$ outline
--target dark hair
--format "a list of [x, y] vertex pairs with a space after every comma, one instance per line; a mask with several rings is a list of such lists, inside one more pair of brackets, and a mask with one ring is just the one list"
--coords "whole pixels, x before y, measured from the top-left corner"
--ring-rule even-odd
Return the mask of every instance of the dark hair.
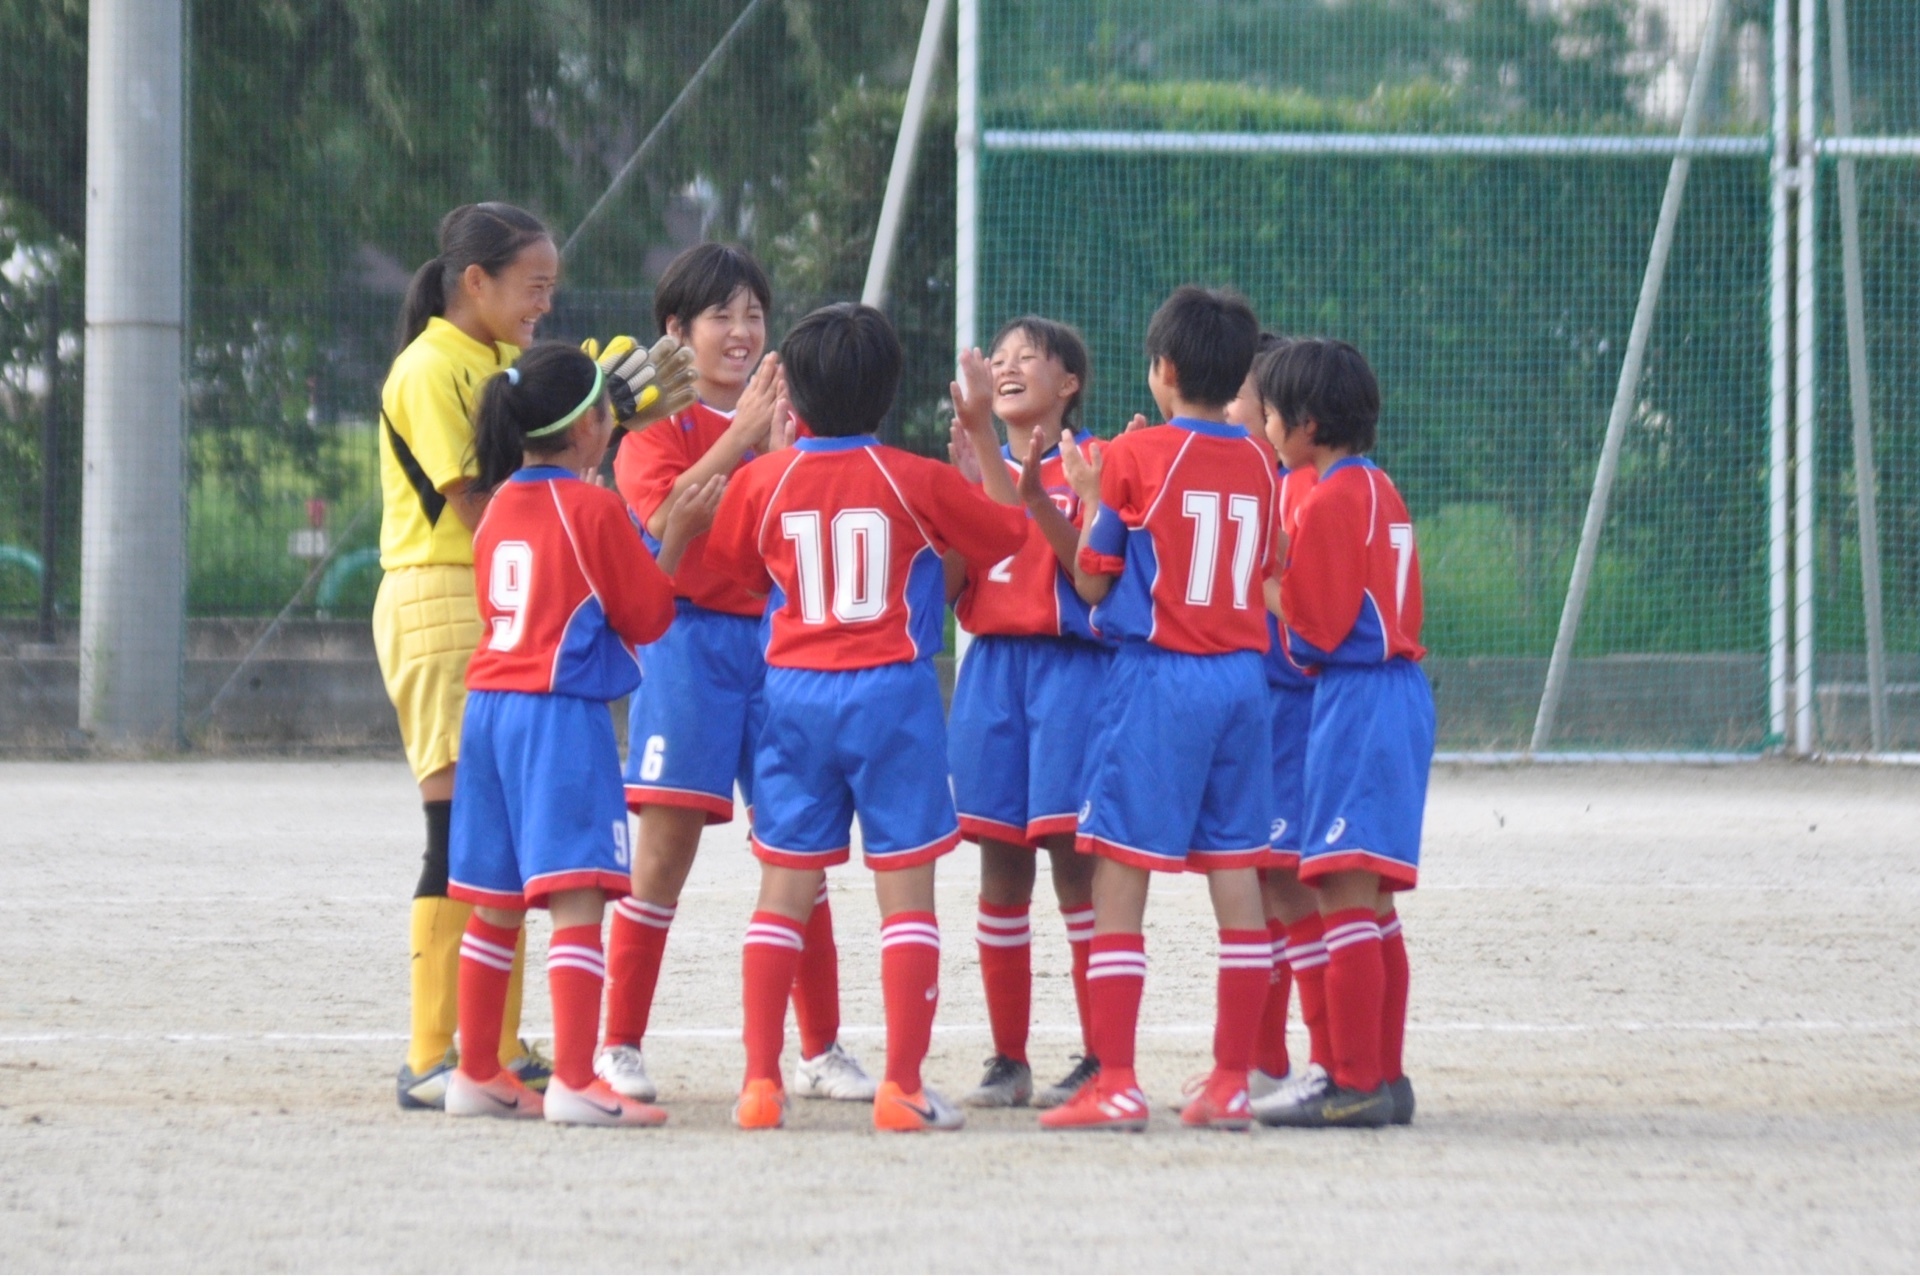
[[1278, 413], [1290, 432], [1311, 420], [1316, 424], [1315, 443], [1363, 455], [1373, 448], [1382, 401], [1377, 381], [1361, 352], [1344, 341], [1307, 337], [1287, 342], [1262, 359], [1259, 369], [1259, 387], [1262, 400]]
[[657, 329], [664, 336], [670, 318], [678, 321], [684, 331], [707, 308], [727, 305], [738, 290], [745, 287], [765, 309], [771, 305], [771, 286], [763, 268], [747, 251], [734, 245], [710, 242], [698, 244], [676, 255], [662, 274], [655, 288], [654, 311]]
[[843, 437], [876, 432], [893, 403], [902, 374], [903, 352], [887, 316], [875, 308], [855, 303], [840, 303], [816, 309], [796, 324], [779, 347], [792, 408], [816, 436]]
[[598, 367], [584, 351], [564, 341], [541, 341], [526, 350], [510, 369], [489, 379], [483, 387], [476, 415], [474, 448], [479, 470], [477, 484], [491, 492], [522, 466], [524, 454], [549, 455], [566, 449], [571, 430], [530, 439], [528, 433], [552, 425], [577, 408], [592, 388]]
[[1263, 330], [1259, 334], [1256, 343], [1255, 362], [1256, 366], [1261, 358], [1291, 341], [1288, 337]]
[[545, 224], [532, 214], [516, 206], [498, 201], [458, 206], [443, 217], [438, 228], [439, 255], [422, 265], [415, 273], [408, 288], [399, 320], [397, 346], [403, 349], [422, 333], [431, 317], [444, 315], [448, 297], [458, 291], [460, 279], [469, 265], [478, 265], [490, 276], [498, 276], [528, 245], [552, 237]]
[[1167, 359], [1173, 364], [1180, 396], [1189, 402], [1216, 408], [1233, 401], [1245, 381], [1254, 356], [1260, 330], [1258, 321], [1245, 299], [1232, 290], [1185, 285], [1175, 290], [1153, 315], [1149, 325], [1145, 348], [1148, 359]]
[[1076, 377], [1080, 387], [1069, 400], [1062, 417], [1063, 426], [1070, 429], [1079, 429], [1082, 402], [1090, 379], [1090, 358], [1082, 335], [1072, 325], [1035, 315], [1025, 315], [1003, 324], [988, 347], [989, 356], [1013, 333], [1022, 332], [1039, 347], [1045, 355], [1058, 361], [1067, 373]]

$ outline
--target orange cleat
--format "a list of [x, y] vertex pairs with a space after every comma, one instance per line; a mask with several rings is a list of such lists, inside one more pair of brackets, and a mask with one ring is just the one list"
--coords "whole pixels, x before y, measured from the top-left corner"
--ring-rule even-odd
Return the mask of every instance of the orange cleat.
[[550, 1123], [603, 1126], [656, 1127], [666, 1123], [669, 1115], [662, 1108], [617, 1094], [605, 1080], [597, 1078], [581, 1090], [572, 1090], [556, 1075], [550, 1079], [544, 1101], [544, 1117]]
[[543, 1114], [543, 1100], [541, 1094], [528, 1088], [509, 1070], [502, 1068], [487, 1082], [476, 1081], [463, 1071], [455, 1069], [447, 1083], [445, 1110], [449, 1115], [459, 1117], [489, 1117], [499, 1119], [540, 1119]]
[[1244, 1131], [1250, 1128], [1254, 1119], [1249, 1100], [1247, 1074], [1217, 1069], [1204, 1078], [1181, 1113], [1182, 1124], [1187, 1127], [1231, 1131]]
[[936, 1092], [924, 1087], [916, 1094], [907, 1095], [897, 1083], [885, 1081], [880, 1085], [874, 1101], [874, 1125], [877, 1130], [896, 1132], [943, 1131], [959, 1130], [964, 1124], [964, 1115]]
[[1103, 1073], [1085, 1085], [1066, 1103], [1041, 1113], [1039, 1123], [1043, 1130], [1098, 1130], [1139, 1133], [1147, 1129], [1149, 1110], [1147, 1099], [1131, 1075], [1109, 1076]]
[[748, 1081], [738, 1097], [733, 1113], [734, 1122], [741, 1130], [766, 1130], [784, 1128], [787, 1109], [787, 1097], [779, 1082], [771, 1079], [759, 1078]]

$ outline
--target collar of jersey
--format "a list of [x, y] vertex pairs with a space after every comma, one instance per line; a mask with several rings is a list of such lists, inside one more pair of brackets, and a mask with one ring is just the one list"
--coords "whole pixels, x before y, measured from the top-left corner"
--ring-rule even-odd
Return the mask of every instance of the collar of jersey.
[[576, 473], [563, 467], [551, 465], [524, 466], [510, 476], [508, 481], [529, 483], [579, 477]]
[[1330, 466], [1320, 475], [1320, 481], [1324, 481], [1343, 469], [1350, 468], [1376, 468], [1370, 458], [1363, 456], [1349, 456], [1341, 459]]
[[[1023, 463], [1023, 459], [1014, 457], [1010, 444], [1003, 443], [1000, 450], [1004, 458], [1010, 463], [1018, 465]], [[1044, 461], [1056, 458], [1060, 455], [1060, 448], [1058, 444], [1043, 453], [1041, 459]]]
[[1242, 427], [1226, 423], [1206, 421], [1195, 418], [1176, 417], [1167, 423], [1172, 426], [1193, 432], [1221, 438], [1247, 438], [1249, 433]]
[[806, 452], [837, 452], [880, 446], [880, 441], [874, 434], [864, 434], [855, 436], [827, 437], [816, 436], [797, 439], [793, 445], [796, 449]]
[[430, 316], [422, 335], [432, 334], [436, 340], [451, 346], [466, 348], [483, 353], [497, 365], [505, 367], [516, 361], [520, 352], [518, 348], [504, 343], [486, 343], [479, 341], [442, 316]]

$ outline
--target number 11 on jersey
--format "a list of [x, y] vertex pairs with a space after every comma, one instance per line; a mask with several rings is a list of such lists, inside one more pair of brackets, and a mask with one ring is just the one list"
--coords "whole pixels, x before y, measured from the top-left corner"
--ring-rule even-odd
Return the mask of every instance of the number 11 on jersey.
[[[1222, 533], [1220, 492], [1187, 491], [1183, 499], [1183, 513], [1195, 524], [1186, 601], [1197, 606], [1210, 606], [1214, 593]], [[1226, 499], [1228, 519], [1236, 525], [1231, 572], [1235, 610], [1248, 608], [1251, 582], [1259, 545], [1260, 504], [1256, 497], [1238, 493]]]

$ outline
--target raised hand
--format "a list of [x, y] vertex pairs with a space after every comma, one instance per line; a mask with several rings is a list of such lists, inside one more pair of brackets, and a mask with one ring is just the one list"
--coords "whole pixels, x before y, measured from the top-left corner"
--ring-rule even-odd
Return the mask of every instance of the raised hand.
[[769, 353], [764, 357], [738, 401], [732, 429], [748, 448], [764, 450], [775, 422], [776, 406], [785, 393], [778, 353]]
[[670, 575], [676, 571], [687, 547], [695, 538], [710, 529], [727, 484], [727, 476], [716, 474], [684, 490], [674, 497], [667, 513], [657, 561], [661, 568]]
[[1131, 419], [1124, 432], [1129, 433], [1150, 428], [1149, 420], [1144, 414], [1136, 413]]
[[1098, 507], [1100, 499], [1100, 480], [1104, 462], [1103, 447], [1099, 441], [1090, 439], [1084, 453], [1072, 430], [1062, 430], [1060, 441], [1060, 449], [1063, 469], [1068, 480], [1085, 507]]
[[1051, 504], [1051, 497], [1047, 492], [1041, 479], [1045, 442], [1039, 429], [1031, 432], [1017, 485], [1017, 491], [1023, 503], [1031, 507], [1040, 502]]
[[991, 409], [992, 393], [991, 370], [985, 357], [977, 347], [962, 352], [959, 358], [959, 379], [950, 384], [950, 393], [957, 423], [977, 435], [980, 430], [992, 431]]
[[951, 427], [948, 454], [952, 463], [970, 484], [983, 485], [984, 477], [981, 461], [970, 435], [957, 419]]

